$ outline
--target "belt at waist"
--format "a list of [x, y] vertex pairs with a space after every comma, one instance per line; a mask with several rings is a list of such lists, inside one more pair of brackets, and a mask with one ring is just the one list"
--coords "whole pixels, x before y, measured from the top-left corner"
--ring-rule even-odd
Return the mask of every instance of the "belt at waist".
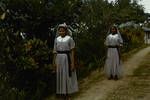
[[71, 52], [69, 51], [57, 51], [58, 54], [69, 54]]
[[108, 46], [108, 48], [118, 48], [118, 46]]

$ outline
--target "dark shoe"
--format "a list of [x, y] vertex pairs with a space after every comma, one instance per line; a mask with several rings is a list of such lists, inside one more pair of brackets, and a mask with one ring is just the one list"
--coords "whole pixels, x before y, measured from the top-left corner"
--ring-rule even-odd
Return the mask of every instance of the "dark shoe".
[[116, 75], [115, 74], [114, 80], [118, 80], [118, 76]]
[[108, 80], [114, 79], [113, 78], [113, 76], [111, 74], [109, 78], [108, 76]]

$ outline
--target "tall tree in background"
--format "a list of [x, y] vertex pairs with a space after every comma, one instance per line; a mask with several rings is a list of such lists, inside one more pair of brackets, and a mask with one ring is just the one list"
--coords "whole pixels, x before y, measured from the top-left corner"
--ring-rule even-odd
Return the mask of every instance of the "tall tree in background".
[[138, 0], [116, 0], [115, 5], [114, 4], [115, 9], [118, 13], [117, 14], [119, 23], [130, 21], [134, 21], [138, 23], [141, 22], [143, 22], [145, 19], [144, 8], [140, 5], [138, 4]]

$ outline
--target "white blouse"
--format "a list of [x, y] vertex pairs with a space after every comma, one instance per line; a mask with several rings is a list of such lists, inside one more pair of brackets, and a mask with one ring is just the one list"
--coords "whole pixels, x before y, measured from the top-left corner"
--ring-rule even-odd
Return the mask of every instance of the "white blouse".
[[106, 38], [105, 45], [107, 46], [111, 45], [109, 46], [121, 46], [123, 42], [122, 37], [118, 34], [113, 34], [115, 35], [109, 34]]
[[75, 47], [75, 43], [71, 36], [66, 35], [68, 36], [62, 37], [60, 36], [55, 39], [54, 46], [54, 52], [61, 51], [68, 51], [74, 48]]

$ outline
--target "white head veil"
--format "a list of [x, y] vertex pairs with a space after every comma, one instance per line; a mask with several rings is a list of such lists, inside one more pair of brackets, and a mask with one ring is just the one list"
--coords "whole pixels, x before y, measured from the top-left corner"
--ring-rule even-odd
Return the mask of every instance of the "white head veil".
[[64, 24], [59, 24], [57, 28], [56, 35], [56, 39], [59, 35], [59, 31], [58, 33], [60, 27], [63, 27], [67, 29], [67, 35], [72, 36], [72, 32], [69, 28], [66, 23], [62, 23]]
[[119, 30], [117, 26], [118, 25], [112, 25], [108, 31], [107, 36], [110, 34], [113, 34], [111, 32], [111, 28], [114, 27], [116, 28], [117, 32], [118, 35], [120, 40], [121, 44], [123, 43], [123, 39], [122, 38]]
[[119, 30], [117, 26], [117, 24], [116, 26], [115, 24], [111, 26], [108, 31], [107, 35], [112, 34], [111, 31], [112, 27], [115, 27], [117, 30], [117, 34], [120, 34]]

